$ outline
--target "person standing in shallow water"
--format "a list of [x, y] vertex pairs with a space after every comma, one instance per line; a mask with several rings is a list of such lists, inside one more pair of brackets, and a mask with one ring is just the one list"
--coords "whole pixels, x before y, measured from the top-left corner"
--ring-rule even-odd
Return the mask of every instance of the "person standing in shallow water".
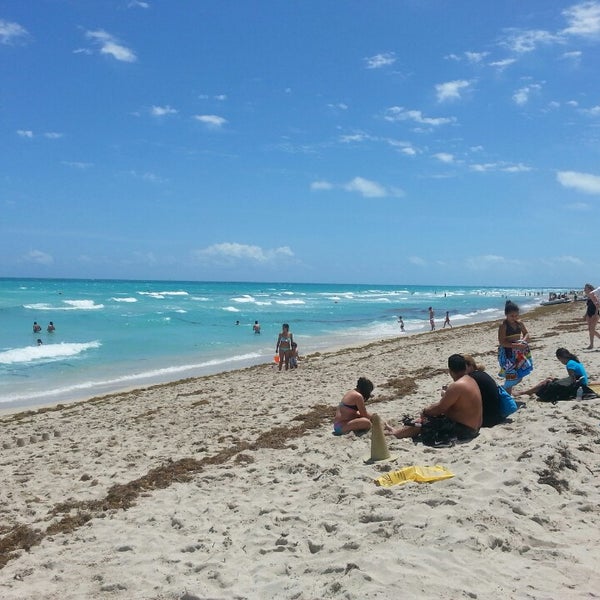
[[282, 326], [282, 330], [278, 336], [275, 353], [279, 355], [279, 360], [278, 371], [282, 371], [282, 367], [285, 363], [285, 370], [289, 370], [289, 362], [292, 349], [293, 335], [289, 330], [289, 324], [285, 323]]

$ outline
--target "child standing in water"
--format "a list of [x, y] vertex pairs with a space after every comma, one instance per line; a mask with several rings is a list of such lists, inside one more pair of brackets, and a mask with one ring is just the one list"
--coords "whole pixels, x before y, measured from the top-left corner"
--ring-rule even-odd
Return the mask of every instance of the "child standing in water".
[[508, 392], [533, 370], [533, 364], [529, 347], [529, 334], [526, 327], [519, 318], [519, 308], [514, 302], [507, 300], [505, 306], [505, 319], [501, 324], [498, 331], [498, 339], [499, 343], [498, 358], [500, 369], [499, 376], [505, 379], [504, 387]]

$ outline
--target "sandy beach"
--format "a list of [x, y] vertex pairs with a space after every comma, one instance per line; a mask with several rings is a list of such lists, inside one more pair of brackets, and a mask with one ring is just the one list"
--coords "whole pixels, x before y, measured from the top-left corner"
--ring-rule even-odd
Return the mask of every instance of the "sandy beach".
[[[369, 409], [392, 423], [438, 399], [441, 386], [449, 382], [445, 362], [452, 352], [469, 352], [496, 377], [497, 321], [377, 342], [365, 346], [303, 356], [298, 370], [280, 373], [266, 365], [62, 405], [0, 416], [0, 461], [3, 483], [0, 493], [0, 599], [196, 599], [443, 598], [587, 599], [600, 597], [600, 575], [597, 568], [600, 539], [600, 399], [546, 404], [531, 399], [505, 423], [482, 431], [473, 442], [435, 450], [408, 440], [387, 440], [395, 461], [364, 463], [371, 453], [371, 435], [333, 437], [331, 423], [334, 407], [360, 376], [368, 376], [377, 386]], [[535, 368], [522, 388], [548, 376], [564, 376], [564, 368], [555, 358], [556, 347], [564, 346], [579, 356], [593, 381], [600, 379], [600, 351], [589, 351], [583, 302], [539, 308], [522, 316], [531, 334]], [[445, 465], [456, 477], [433, 483], [377, 487], [373, 480], [384, 473], [412, 465]]]

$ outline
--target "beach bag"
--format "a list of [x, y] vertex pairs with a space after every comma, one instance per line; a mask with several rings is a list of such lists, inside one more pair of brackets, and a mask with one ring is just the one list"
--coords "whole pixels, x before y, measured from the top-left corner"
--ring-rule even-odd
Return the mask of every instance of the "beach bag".
[[538, 400], [544, 402], [550, 402], [555, 403], [559, 401], [575, 399], [576, 397], [578, 387], [582, 388], [583, 394], [582, 398], [583, 400], [598, 398], [598, 396], [592, 389], [585, 385], [580, 385], [576, 383], [572, 383], [568, 385], [561, 384], [559, 380], [555, 380], [546, 384], [537, 392]]
[[456, 438], [456, 434], [454, 424], [442, 414], [438, 416], [430, 417], [428, 416], [422, 426], [419, 438], [424, 445], [435, 447], [448, 447], [454, 445]]
[[501, 386], [498, 386], [498, 390], [499, 410], [501, 416], [505, 418], [517, 411], [518, 407], [515, 400], [512, 396], [506, 389]]
[[555, 380], [547, 383], [541, 388], [537, 392], [538, 399], [543, 402], [554, 402], [571, 399], [575, 398], [578, 386], [577, 384], [573, 383], [566, 385], [560, 383], [560, 380]]

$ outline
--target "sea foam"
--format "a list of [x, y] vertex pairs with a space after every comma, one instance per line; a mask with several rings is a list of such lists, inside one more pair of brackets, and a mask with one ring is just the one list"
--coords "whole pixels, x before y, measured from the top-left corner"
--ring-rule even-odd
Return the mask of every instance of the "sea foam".
[[35, 346], [29, 346], [20, 348], [16, 348], [0, 352], [0, 364], [7, 364], [30, 363], [36, 361], [52, 361], [79, 355], [89, 349], [101, 347], [101, 343], [97, 341], [85, 343], [70, 343], [50, 344]]

